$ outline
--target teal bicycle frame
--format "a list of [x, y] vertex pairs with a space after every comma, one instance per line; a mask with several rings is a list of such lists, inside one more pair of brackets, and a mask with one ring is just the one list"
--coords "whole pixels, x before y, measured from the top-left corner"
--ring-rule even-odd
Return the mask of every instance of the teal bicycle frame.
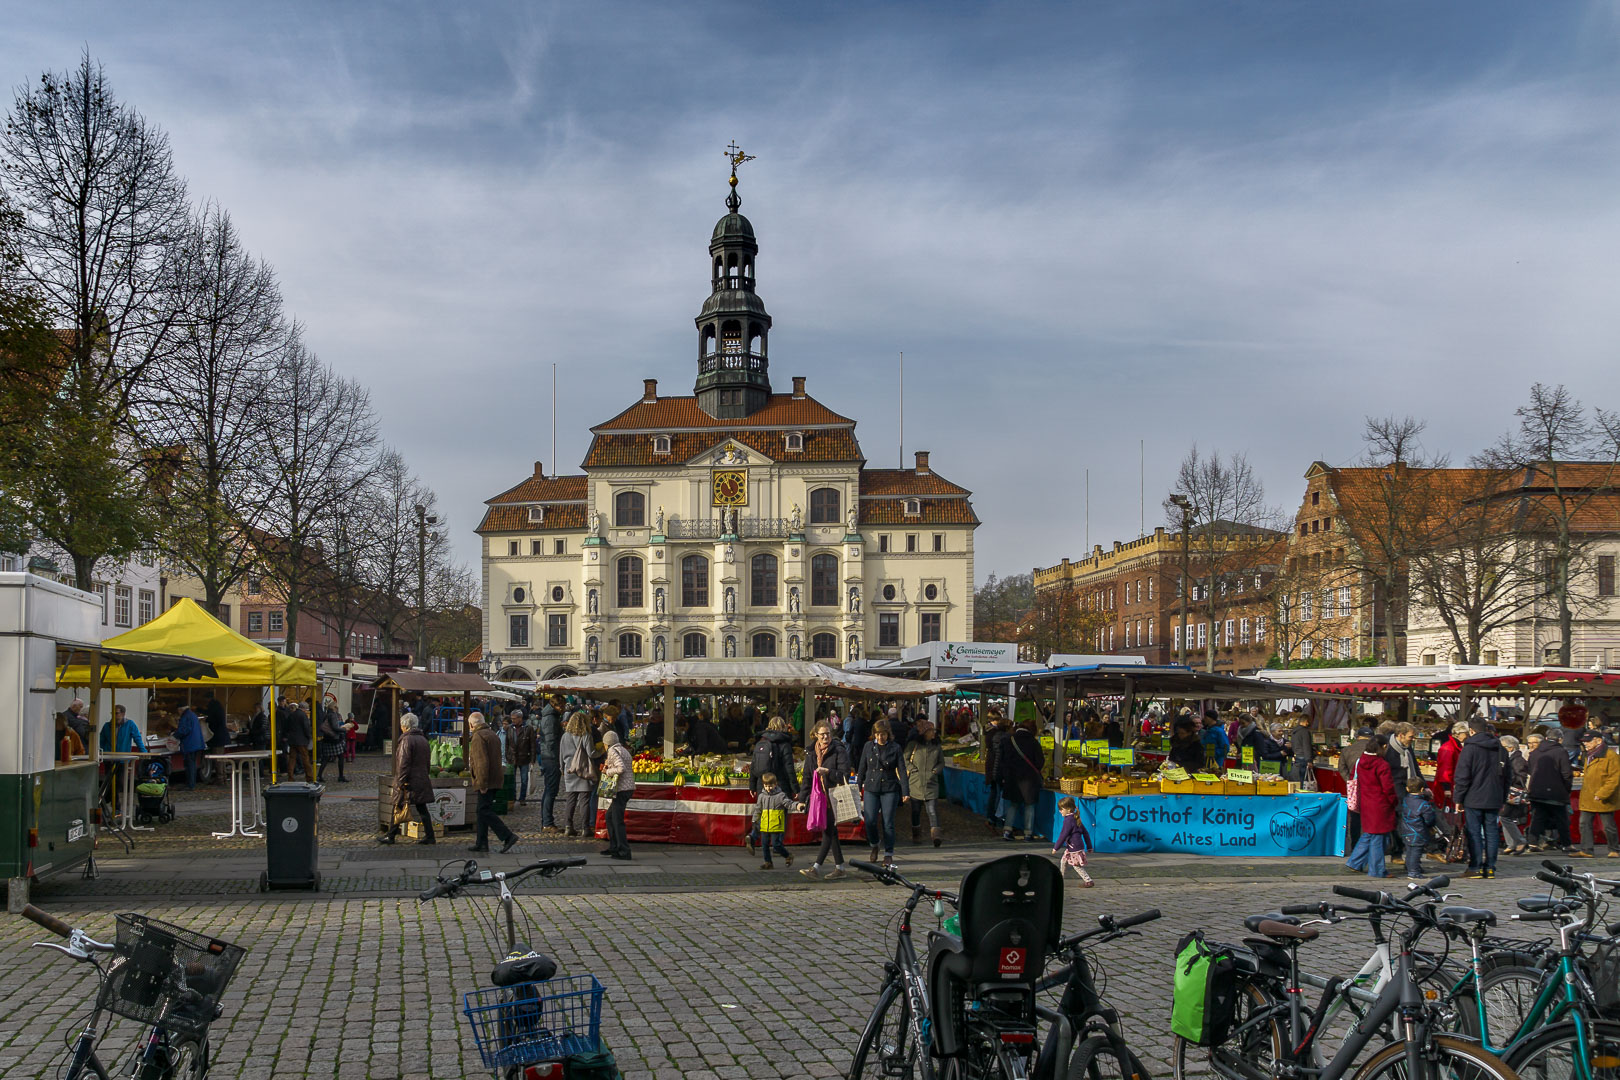
[[1481, 960], [1477, 942], [1471, 937], [1473, 977], [1481, 1046], [1493, 1054], [1504, 1056], [1519, 1042], [1543, 1028], [1567, 1018], [1573, 1021], [1576, 1035], [1575, 1080], [1593, 1080], [1587, 1020], [1582, 1007], [1582, 977], [1573, 961], [1573, 949], [1569, 940], [1584, 927], [1584, 918], [1571, 916], [1572, 921], [1559, 924], [1560, 952], [1557, 978], [1545, 977], [1540, 992], [1513, 1036], [1503, 1046], [1493, 1045], [1486, 1013], [1486, 1004], [1481, 988]]

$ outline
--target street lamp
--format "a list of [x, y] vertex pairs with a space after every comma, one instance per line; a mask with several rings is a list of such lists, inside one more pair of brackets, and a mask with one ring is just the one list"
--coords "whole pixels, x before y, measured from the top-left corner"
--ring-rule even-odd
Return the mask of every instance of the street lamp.
[[437, 515], [428, 514], [425, 506], [418, 504], [415, 508], [418, 524], [419, 555], [418, 578], [418, 624], [416, 661], [426, 669], [426, 564], [428, 527], [437, 525], [439, 520]]
[[1168, 500], [1180, 510], [1181, 516], [1180, 615], [1180, 631], [1177, 650], [1177, 664], [1186, 665], [1188, 622], [1187, 608], [1189, 589], [1188, 575], [1190, 543], [1190, 530], [1195, 511], [1193, 504], [1184, 494], [1171, 494]]

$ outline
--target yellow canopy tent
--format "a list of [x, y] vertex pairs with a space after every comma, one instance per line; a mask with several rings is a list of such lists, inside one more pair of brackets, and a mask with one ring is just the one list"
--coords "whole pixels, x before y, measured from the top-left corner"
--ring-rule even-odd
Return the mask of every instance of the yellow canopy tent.
[[[182, 598], [158, 617], [141, 626], [103, 642], [106, 647], [150, 653], [181, 655], [211, 662], [216, 673], [213, 677], [165, 680], [130, 675], [118, 664], [107, 664], [99, 681], [101, 687], [151, 686], [160, 681], [177, 686], [315, 686], [318, 680], [316, 663], [270, 650], [232, 631], [189, 598]], [[59, 673], [58, 686], [90, 686], [92, 674], [86, 666], [74, 665]], [[276, 719], [273, 693], [270, 714], [272, 746], [276, 745]], [[275, 760], [272, 756], [272, 778], [275, 774]]]

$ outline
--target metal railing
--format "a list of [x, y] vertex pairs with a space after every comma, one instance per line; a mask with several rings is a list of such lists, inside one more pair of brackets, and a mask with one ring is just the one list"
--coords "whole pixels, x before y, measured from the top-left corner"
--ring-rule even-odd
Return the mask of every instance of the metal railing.
[[747, 371], [753, 373], [763, 373], [767, 371], [768, 365], [766, 357], [757, 354], [740, 352], [722, 352], [704, 355], [700, 361], [700, 375], [721, 371]]

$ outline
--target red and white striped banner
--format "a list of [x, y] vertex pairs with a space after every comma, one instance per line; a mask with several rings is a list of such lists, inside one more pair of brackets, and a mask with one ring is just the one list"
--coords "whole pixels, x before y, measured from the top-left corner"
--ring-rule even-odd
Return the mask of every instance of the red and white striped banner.
[[[626, 833], [631, 842], [726, 846], [741, 846], [750, 826], [755, 800], [749, 789], [638, 783], [626, 808]], [[805, 812], [788, 814], [786, 844], [805, 845], [819, 843], [820, 835], [807, 830]], [[840, 838], [851, 840], [863, 839], [865, 830], [859, 821], [839, 827]], [[596, 820], [598, 837], [605, 837], [605, 810], [599, 807]]]

